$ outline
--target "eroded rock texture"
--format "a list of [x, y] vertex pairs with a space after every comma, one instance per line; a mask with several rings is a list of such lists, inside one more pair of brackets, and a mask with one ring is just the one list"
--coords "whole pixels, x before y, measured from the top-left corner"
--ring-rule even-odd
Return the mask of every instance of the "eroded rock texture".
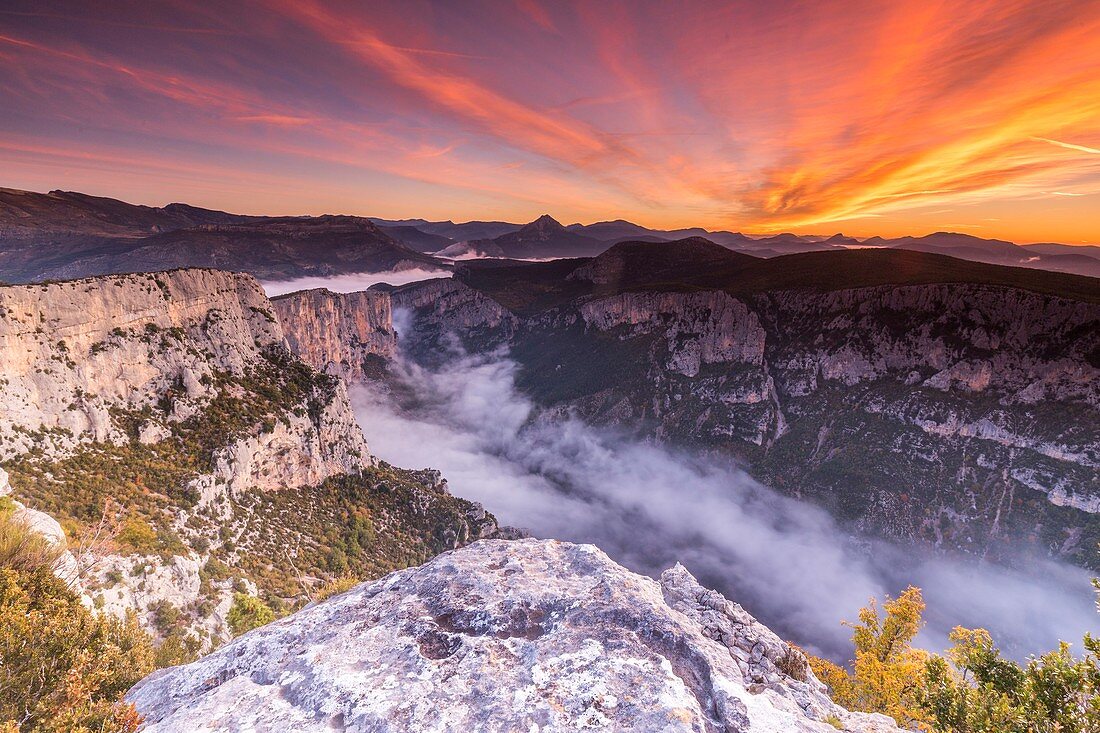
[[889, 718], [848, 712], [832, 703], [801, 655], [734, 603], [703, 587], [680, 565], [665, 572], [659, 582], [627, 571], [593, 546], [539, 540], [487, 541], [439, 556], [423, 566], [394, 573], [250, 633], [193, 664], [156, 672], [128, 695], [145, 717], [147, 733], [255, 730], [278, 731], [560, 731], [835, 732], [827, 717], [850, 731], [897, 731]]

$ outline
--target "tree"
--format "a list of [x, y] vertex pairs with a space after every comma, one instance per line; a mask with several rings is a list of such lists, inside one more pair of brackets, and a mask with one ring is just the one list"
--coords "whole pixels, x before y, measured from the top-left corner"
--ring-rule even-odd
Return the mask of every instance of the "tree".
[[926, 669], [921, 704], [930, 714], [935, 730], [947, 733], [1092, 733], [1100, 729], [1100, 665], [1098, 661], [1100, 642], [1087, 635], [1084, 641], [1086, 655], [1080, 659], [1073, 658], [1068, 643], [1038, 658], [1032, 658], [1023, 666], [1001, 657], [988, 632], [957, 627], [950, 637], [954, 644], [946, 659], [937, 657], [929, 661]]
[[923, 624], [922, 617], [925, 605], [919, 588], [909, 587], [895, 599], [886, 598], [880, 612], [875, 598], [859, 611], [858, 623], [846, 623], [853, 631], [854, 657], [849, 671], [827, 660], [811, 656], [810, 662], [816, 676], [828, 686], [834, 701], [852, 710], [867, 712], [879, 712], [893, 717], [901, 727], [928, 730], [929, 715], [920, 705], [924, 668], [931, 655], [910, 645]]
[[43, 539], [12, 518], [10, 512], [0, 511], [0, 731], [28, 733], [133, 733], [141, 721], [133, 707], [120, 701], [125, 692], [153, 669], [153, 649], [151, 641], [132, 616], [124, 619], [93, 613], [84, 606], [76, 594], [54, 575], [52, 566], [58, 555]]
[[275, 612], [259, 598], [242, 593], [235, 593], [233, 603], [227, 616], [227, 621], [234, 635], [236, 636], [269, 623], [275, 620]]

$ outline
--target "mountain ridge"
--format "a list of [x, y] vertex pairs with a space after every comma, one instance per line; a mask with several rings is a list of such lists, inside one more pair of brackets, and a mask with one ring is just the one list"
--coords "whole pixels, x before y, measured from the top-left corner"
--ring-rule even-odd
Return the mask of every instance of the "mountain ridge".
[[[446, 259], [477, 257], [532, 258], [594, 256], [616, 242], [634, 240], [666, 242], [699, 235], [733, 250], [760, 257], [859, 247], [901, 248], [996, 264], [1100, 277], [1100, 248], [1046, 243], [1022, 245], [955, 232], [936, 232], [922, 236], [853, 238], [842, 235], [814, 236], [787, 233], [752, 237], [739, 232], [711, 231], [698, 227], [670, 230], [651, 229], [622, 219], [564, 226], [554, 220], [554, 236], [548, 240], [538, 226], [519, 234], [538, 221], [522, 224], [494, 221], [455, 222], [371, 217], [284, 217], [240, 215], [173, 202], [163, 207], [139, 206], [104, 197], [61, 191], [40, 194], [16, 189], [0, 189], [0, 279], [24, 281], [65, 278], [124, 271], [127, 253], [137, 248], [129, 240], [208, 226], [250, 225], [256, 227], [278, 227], [276, 221], [294, 221], [307, 229], [311, 220], [331, 218], [379, 226], [366, 237], [362, 246], [389, 253], [379, 257], [366, 252], [359, 259], [331, 264], [303, 262], [274, 265], [233, 259], [230, 243], [221, 243], [223, 260], [265, 278], [340, 273], [356, 266], [370, 272], [405, 267], [446, 267], [446, 263], [430, 257], [435, 253]], [[73, 260], [88, 258], [88, 267], [35, 267], [34, 260], [45, 253]], [[182, 261], [178, 252], [174, 261], [147, 262], [147, 269], [166, 269], [176, 266], [222, 266], [218, 261], [198, 258]], [[178, 238], [172, 246], [186, 249], [190, 242]]]

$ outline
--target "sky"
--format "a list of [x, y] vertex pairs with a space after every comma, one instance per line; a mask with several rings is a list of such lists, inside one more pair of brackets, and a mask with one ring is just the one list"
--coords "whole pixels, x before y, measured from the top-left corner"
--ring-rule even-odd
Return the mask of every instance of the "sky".
[[346, 213], [394, 218], [531, 220], [546, 212], [565, 223], [625, 218], [650, 227], [890, 236], [949, 230], [1019, 242], [1100, 243], [1100, 0], [657, 2], [503, 0], [492, 2], [340, 2], [325, 0], [70, 2], [7, 0], [0, 7], [0, 186], [38, 190], [77, 190], [155, 206], [179, 201], [246, 214]]

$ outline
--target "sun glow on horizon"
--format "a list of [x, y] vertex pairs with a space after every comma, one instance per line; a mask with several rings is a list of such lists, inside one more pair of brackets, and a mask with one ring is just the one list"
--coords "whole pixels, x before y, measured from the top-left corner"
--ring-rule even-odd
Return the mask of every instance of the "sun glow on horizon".
[[1100, 1], [998, 0], [959, 2], [685, 3], [490, 1], [461, 5], [417, 1], [362, 5], [334, 0], [247, 0], [216, 12], [192, 0], [163, 5], [117, 2], [117, 12], [94, 11], [77, 2], [17, 2], [0, 11], [0, 185], [38, 190], [64, 188], [154, 205], [177, 201], [246, 213], [298, 214], [344, 213], [398, 218], [531, 220], [547, 211], [565, 223], [624, 218], [655, 228], [705, 227], [761, 234], [784, 232], [895, 236], [951, 229], [1016, 242], [1100, 243], [1100, 20]]

